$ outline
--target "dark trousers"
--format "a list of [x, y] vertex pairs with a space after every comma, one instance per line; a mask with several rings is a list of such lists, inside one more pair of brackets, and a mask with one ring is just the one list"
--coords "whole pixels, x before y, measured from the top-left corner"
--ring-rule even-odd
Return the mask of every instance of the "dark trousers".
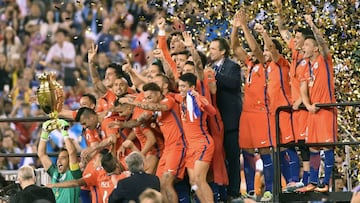
[[226, 157], [226, 163], [229, 180], [229, 184], [227, 190], [227, 194], [231, 196], [235, 196], [235, 197], [239, 195], [240, 185], [240, 151], [238, 141], [239, 134], [239, 130], [237, 129], [238, 130], [233, 130], [225, 131], [224, 136], [224, 148]]

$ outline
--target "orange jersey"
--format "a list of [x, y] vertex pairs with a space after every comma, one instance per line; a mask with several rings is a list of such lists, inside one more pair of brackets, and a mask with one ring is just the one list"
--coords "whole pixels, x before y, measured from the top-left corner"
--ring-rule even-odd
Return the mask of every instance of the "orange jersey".
[[270, 103], [270, 110], [272, 114], [275, 114], [276, 109], [280, 106], [290, 105], [291, 103], [291, 97], [290, 80], [289, 73], [290, 67], [288, 62], [282, 55], [277, 62], [272, 61], [268, 64], [267, 68], [268, 76], [268, 91]]
[[96, 112], [102, 112], [107, 110], [113, 107], [117, 97], [116, 96], [111, 90], [107, 90], [107, 93], [106, 91], [105, 95], [98, 99], [98, 103], [97, 107]]
[[323, 55], [319, 55], [314, 62], [307, 62], [307, 68], [303, 75], [303, 80], [307, 80], [309, 89], [309, 97], [312, 104], [317, 103], [335, 103], [334, 84], [334, 73], [331, 55], [328, 55], [325, 59]]
[[245, 85], [244, 92], [243, 107], [243, 111], [254, 112], [269, 112], [269, 99], [267, 90], [267, 86], [266, 82], [267, 78], [265, 69], [262, 64], [255, 64], [251, 61], [249, 56], [246, 61], [248, 69]]
[[87, 146], [91, 146], [92, 143], [100, 143], [104, 137], [105, 136], [103, 131], [101, 130], [100, 125], [95, 128], [96, 129], [91, 130], [89, 129], [85, 129], [84, 134], [83, 132], [87, 145]]
[[294, 39], [292, 38], [290, 41], [289, 48], [291, 49], [292, 53], [292, 59], [290, 67], [290, 75], [291, 93], [292, 103], [301, 97], [300, 92], [300, 84], [301, 76], [303, 73], [304, 66], [300, 65], [307, 61], [306, 59], [303, 59], [303, 54], [298, 51], [300, 50], [296, 50], [295, 47]]
[[[86, 182], [87, 186], [91, 187], [95, 187], [95, 190], [97, 190], [97, 201], [95, 202], [102, 203], [107, 203], [110, 195], [114, 189], [118, 181], [127, 177], [123, 174], [117, 175], [108, 175], [106, 171], [101, 167], [99, 167], [95, 169], [84, 170], [83, 177], [82, 179]], [[114, 183], [113, 181], [112, 179], [114, 179]], [[114, 176], [116, 177], [111, 177]]]
[[179, 106], [171, 96], [165, 96], [165, 97], [160, 103], [167, 106], [169, 110], [165, 111], [156, 111], [155, 113], [157, 120], [157, 122], [163, 135], [164, 139], [164, 143], [165, 147], [182, 146], [186, 146], [184, 131], [181, 123], [180, 114], [180, 108]]
[[197, 118], [194, 117], [192, 122], [190, 119], [190, 113], [188, 112], [185, 100], [181, 95], [176, 95], [176, 99], [181, 102], [181, 117], [182, 123], [184, 130], [186, 139], [190, 145], [191, 144], [201, 142], [205, 139], [208, 144], [212, 142], [212, 139], [208, 132], [208, 130], [206, 120], [208, 115], [213, 116], [216, 114], [216, 110], [211, 104], [205, 105], [203, 104], [202, 100], [206, 100], [206, 98], [202, 96], [199, 95], [196, 101], [197, 104], [201, 110], [201, 115]]

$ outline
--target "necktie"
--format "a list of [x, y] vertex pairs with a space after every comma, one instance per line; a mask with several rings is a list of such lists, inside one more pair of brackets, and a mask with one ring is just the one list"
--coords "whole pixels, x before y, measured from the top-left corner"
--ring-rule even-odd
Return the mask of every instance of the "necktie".
[[216, 73], [220, 72], [220, 66], [216, 65], [214, 65], [214, 69]]

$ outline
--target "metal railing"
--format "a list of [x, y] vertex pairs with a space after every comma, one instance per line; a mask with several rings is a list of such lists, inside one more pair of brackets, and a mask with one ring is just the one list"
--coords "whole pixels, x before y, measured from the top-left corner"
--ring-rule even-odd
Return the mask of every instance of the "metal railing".
[[[284, 111], [289, 112], [293, 111], [291, 106], [281, 106], [277, 108], [275, 116], [276, 128], [276, 148], [273, 152], [273, 159], [275, 171], [273, 193], [273, 202], [287, 202], [292, 201], [288, 194], [284, 195], [282, 194], [281, 185], [280, 157], [280, 147], [287, 147], [300, 145], [298, 143], [280, 144], [280, 127], [279, 118], [280, 112]], [[360, 102], [346, 102], [344, 103], [334, 103], [320, 104], [316, 104], [316, 107], [319, 107], [321, 109], [342, 107], [349, 106], [360, 106]], [[336, 142], [332, 143], [306, 143], [307, 146], [312, 147], [334, 146], [355, 145], [359, 145], [360, 142]], [[304, 201], [308, 201], [307, 198], [311, 200], [315, 199], [320, 200], [325, 197], [321, 194], [310, 194], [306, 195], [298, 194], [293, 194], [292, 196], [294, 201], [298, 200]], [[341, 196], [337, 195], [339, 194], [331, 195], [327, 194], [327, 199], [332, 199], [332, 201], [349, 200], [351, 199], [351, 194], [345, 194]], [[300, 109], [306, 110], [305, 106], [301, 105]]]

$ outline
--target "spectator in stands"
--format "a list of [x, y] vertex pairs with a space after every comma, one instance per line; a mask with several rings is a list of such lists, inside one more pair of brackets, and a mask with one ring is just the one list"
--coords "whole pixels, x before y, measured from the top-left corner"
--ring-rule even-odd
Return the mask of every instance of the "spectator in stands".
[[[14, 140], [11, 135], [9, 130], [4, 133], [1, 142], [2, 140], [2, 146], [5, 154], [14, 153], [22, 153], [22, 152], [16, 145]], [[20, 162], [21, 158], [19, 157], [8, 157], [7, 160], [7, 164], [6, 169], [9, 170], [16, 170], [18, 169], [18, 165]]]
[[74, 44], [66, 40], [67, 35], [68, 37], [68, 33], [66, 30], [62, 29], [58, 29], [55, 35], [56, 35], [56, 44], [53, 45], [50, 49], [48, 53], [45, 61], [50, 69], [51, 69], [60, 73], [67, 70], [67, 69], [71, 69], [75, 68], [75, 56], [76, 56]]
[[9, 26], [5, 28], [4, 37], [3, 41], [0, 42], [0, 53], [1, 53], [8, 57], [8, 58], [14, 54], [16, 54], [20, 52], [21, 43], [19, 38], [17, 36], [15, 30], [11, 27]]
[[46, 18], [44, 23], [42, 23], [40, 27], [40, 31], [42, 38], [43, 38], [52, 43], [56, 42], [55, 41], [55, 34], [60, 24], [55, 21], [55, 14], [53, 10], [48, 10], [46, 14]]
[[35, 172], [33, 168], [29, 166], [22, 166], [24, 167], [20, 168], [17, 174], [17, 179], [19, 182], [22, 191], [17, 193], [13, 198], [12, 196], [10, 203], [33, 203], [41, 200], [41, 202], [52, 203], [56, 203], [54, 194], [53, 193], [51, 189], [44, 187], [37, 186], [36, 183]]

